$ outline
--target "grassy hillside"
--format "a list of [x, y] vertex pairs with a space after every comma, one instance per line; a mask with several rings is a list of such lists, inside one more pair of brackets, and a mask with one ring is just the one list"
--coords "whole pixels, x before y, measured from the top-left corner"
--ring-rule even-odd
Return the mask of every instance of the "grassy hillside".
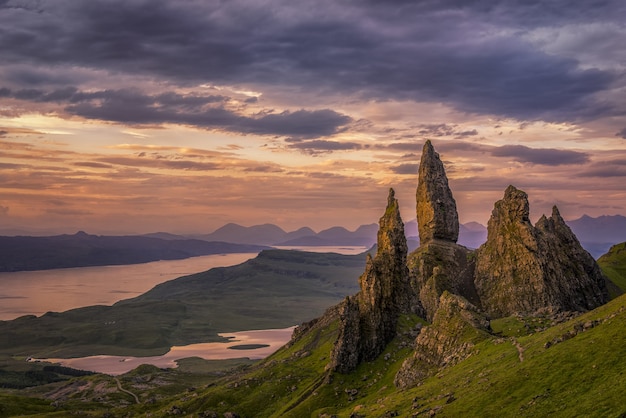
[[218, 268], [167, 282], [136, 298], [121, 301], [112, 306], [94, 306], [76, 309], [61, 313], [48, 313], [40, 317], [27, 316], [11, 321], [0, 321], [0, 354], [46, 357], [82, 356], [98, 354], [129, 355], [141, 356], [163, 354], [173, 345], [184, 345], [199, 342], [221, 341], [218, 333], [244, 330], [289, 327], [321, 315], [325, 309], [358, 290], [357, 278], [363, 270], [365, 262], [364, 255], [350, 256], [275, 250], [264, 251], [256, 258], [234, 267]]
[[[375, 361], [362, 364], [355, 372], [345, 375], [325, 372], [331, 348], [337, 334], [337, 320], [316, 324], [298, 340], [263, 361], [252, 366], [230, 364], [236, 367], [220, 381], [207, 362], [191, 359], [184, 370], [176, 371], [144, 366], [118, 378], [124, 391], [120, 391], [114, 379], [103, 375], [88, 376], [23, 392], [36, 398], [17, 397], [14, 393], [1, 395], [0, 416], [11, 416], [8, 412], [41, 413], [33, 416], [65, 416], [80, 409], [82, 416], [101, 416], [106, 412], [119, 416], [165, 416], [181, 414], [204, 417], [221, 416], [228, 412], [235, 412], [241, 417], [388, 417], [399, 416], [476, 417], [618, 417], [626, 415], [626, 405], [623, 401], [626, 388], [626, 347], [623, 336], [626, 329], [626, 296], [622, 296], [595, 310], [538, 332], [530, 332], [522, 325], [532, 319], [510, 317], [494, 325], [499, 333], [475, 346], [473, 354], [464, 361], [441, 370], [418, 386], [402, 391], [394, 387], [393, 378], [404, 360], [411, 352], [411, 331], [421, 319], [411, 316], [402, 316], [399, 326], [399, 335]], [[40, 399], [44, 392], [48, 398], [47, 404]], [[128, 392], [137, 396], [138, 404]]]
[[598, 263], [604, 273], [622, 292], [626, 292], [626, 242], [617, 244], [610, 248], [609, 252], [605, 254], [598, 259]]
[[410, 350], [406, 333], [418, 319], [409, 317], [403, 318], [400, 335], [375, 362], [360, 365], [356, 372], [346, 375], [325, 375], [324, 369], [336, 331], [336, 322], [315, 330], [292, 346], [281, 350], [250, 372], [232, 378], [198, 393], [191, 399], [177, 398], [160, 411], [165, 413], [175, 406], [186, 413], [212, 411], [222, 414], [231, 410], [245, 417], [314, 417], [335, 415], [339, 417], [362, 416], [370, 417], [435, 415], [445, 417], [471, 416], [490, 417], [515, 416], [555, 416], [559, 417], [622, 416], [626, 413], [626, 405], [623, 401], [626, 388], [626, 345], [623, 338], [626, 327], [626, 297], [622, 296], [606, 305], [576, 318], [549, 328], [544, 331], [518, 337], [494, 337], [477, 345], [473, 355], [455, 366], [445, 368], [418, 387], [402, 391], [395, 390], [392, 379]]

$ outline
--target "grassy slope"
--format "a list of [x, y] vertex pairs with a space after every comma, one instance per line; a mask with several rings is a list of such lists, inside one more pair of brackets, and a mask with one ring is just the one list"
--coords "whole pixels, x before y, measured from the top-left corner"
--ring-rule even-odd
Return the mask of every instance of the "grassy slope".
[[622, 292], [626, 292], [626, 242], [612, 246], [609, 252], [598, 258], [598, 263], [607, 277], [616, 285], [620, 288]]
[[[216, 411], [220, 413], [234, 411], [243, 416], [317, 417], [324, 413], [345, 417], [356, 411], [366, 416], [382, 416], [396, 412], [403, 417], [418, 412], [427, 414], [434, 409], [438, 416], [479, 416], [483, 417], [518, 416], [618, 416], [626, 412], [626, 405], [623, 401], [626, 388], [626, 346], [623, 339], [626, 328], [626, 296], [621, 296], [608, 304], [574, 319], [533, 334], [516, 338], [495, 337], [477, 345], [474, 355], [455, 366], [444, 369], [418, 387], [403, 391], [395, 390], [392, 379], [409, 351], [404, 337], [397, 338], [376, 361], [361, 365], [357, 371], [348, 375], [334, 375], [330, 383], [324, 384], [324, 367], [337, 332], [333, 326], [311, 333], [292, 347], [282, 349], [264, 362], [264, 366], [199, 393], [195, 399], [185, 402], [180, 399], [173, 402], [187, 412]], [[599, 322], [596, 326], [545, 349], [546, 343], [562, 337], [579, 324], [594, 320]], [[417, 318], [404, 318], [402, 328], [411, 328]], [[516, 343], [522, 348], [522, 362]]]
[[357, 292], [357, 278], [364, 268], [365, 257], [328, 254], [304, 253], [293, 251], [268, 250], [261, 253], [257, 258], [236, 266], [216, 269], [166, 282], [139, 297], [119, 302], [112, 306], [94, 306], [76, 309], [61, 313], [49, 313], [41, 317], [27, 316], [11, 321], [0, 321], [0, 354], [46, 357], [82, 356], [97, 354], [132, 355], [138, 356], [163, 354], [173, 345], [183, 345], [198, 342], [221, 341], [217, 333], [243, 330], [287, 327], [312, 319], [347, 295]]

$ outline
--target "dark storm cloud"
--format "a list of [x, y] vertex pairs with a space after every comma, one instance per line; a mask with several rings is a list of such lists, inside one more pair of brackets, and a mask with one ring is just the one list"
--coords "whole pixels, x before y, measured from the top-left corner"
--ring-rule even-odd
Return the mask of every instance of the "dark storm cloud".
[[[419, 1], [366, 2], [338, 1], [313, 3], [305, 1], [251, 3], [243, 1], [224, 2], [120, 0], [79, 2], [66, 0], [37, 2], [37, 9], [5, 8], [0, 16], [0, 47], [5, 65], [31, 64], [35, 66], [102, 69], [112, 74], [141, 74], [167, 80], [178, 85], [205, 83], [244, 83], [269, 86], [283, 85], [294, 90], [352, 94], [379, 99], [394, 98], [446, 103], [462, 111], [500, 115], [525, 119], [565, 120], [573, 118], [591, 118], [619, 112], [610, 105], [600, 103], [595, 96], [620, 82], [619, 74], [597, 69], [582, 69], [575, 60], [544, 52], [519, 36], [530, 30], [548, 24], [574, 24], [582, 21], [619, 23], [624, 9], [620, 0], [579, 4], [563, 1]], [[239, 131], [262, 129], [276, 121], [269, 118]], [[87, 114], [95, 109], [81, 109]]]
[[219, 95], [202, 96], [192, 95], [183, 95], [171, 92], [154, 95], [148, 95], [136, 90], [107, 90], [91, 92], [82, 92], [73, 86], [47, 92], [39, 89], [24, 89], [13, 91], [7, 88], [0, 89], [0, 97], [8, 97], [36, 102], [52, 102], [66, 104], [65, 109], [68, 113], [87, 118], [130, 124], [152, 124], [175, 123], [248, 134], [287, 136], [297, 138], [312, 138], [331, 135], [341, 131], [351, 118], [328, 109], [287, 111], [279, 113], [264, 113], [245, 117], [225, 107], [230, 98]]
[[519, 145], [511, 145], [498, 147], [491, 151], [492, 155], [498, 157], [509, 157], [519, 162], [535, 164], [555, 166], [559, 165], [582, 164], [589, 161], [589, 155], [585, 153], [575, 151], [554, 149], [537, 149]]
[[618, 136], [622, 138], [626, 139], [626, 128], [625, 128], [620, 131], [616, 133], [616, 136]]

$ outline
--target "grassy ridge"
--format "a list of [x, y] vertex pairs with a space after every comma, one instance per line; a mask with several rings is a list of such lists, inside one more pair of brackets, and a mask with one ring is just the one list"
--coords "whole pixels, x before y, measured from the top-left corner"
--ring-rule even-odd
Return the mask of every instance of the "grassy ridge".
[[610, 248], [609, 252], [600, 257], [597, 261], [605, 275], [617, 286], [622, 293], [626, 292], [626, 242], [617, 244]]

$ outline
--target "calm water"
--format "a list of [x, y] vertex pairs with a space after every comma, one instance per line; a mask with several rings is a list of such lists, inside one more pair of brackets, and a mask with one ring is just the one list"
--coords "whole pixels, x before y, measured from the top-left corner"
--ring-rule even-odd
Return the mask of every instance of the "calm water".
[[[75, 308], [97, 304], [110, 305], [120, 300], [138, 296], [160, 283], [182, 276], [204, 271], [214, 267], [236, 265], [256, 256], [257, 252], [196, 257], [183, 260], [163, 261], [132, 265], [76, 268], [28, 272], [0, 273], [0, 320], [7, 320], [28, 314], [41, 315], [49, 311], [59, 312]], [[195, 356], [207, 359], [223, 359], [247, 357], [253, 359], [265, 358], [290, 340], [293, 327], [282, 329], [258, 330], [219, 334], [231, 340], [226, 343], [205, 343], [174, 347], [165, 355], [148, 357], [95, 356], [70, 359], [45, 359], [45, 361], [57, 362], [70, 367], [115, 375], [127, 372], [142, 364], [152, 364], [159, 367], [176, 367], [176, 360]], [[365, 247], [343, 247], [280, 247], [286, 249], [294, 249], [318, 252], [333, 252], [345, 254], [356, 254], [366, 251]], [[240, 344], [262, 344], [267, 346], [255, 349], [239, 350], [229, 348]]]
[[[89, 267], [22, 272], [0, 273], [0, 320], [11, 320], [20, 316], [33, 314], [39, 316], [49, 311], [60, 312], [75, 308], [93, 305], [111, 305], [120, 300], [134, 297], [146, 292], [158, 284], [178, 277], [208, 270], [212, 268], [236, 265], [256, 256], [259, 253], [236, 253], [195, 257], [182, 260], [171, 260], [129, 265]], [[316, 252], [332, 252], [344, 254], [357, 254], [366, 251], [366, 247], [345, 246], [327, 247], [276, 247], [283, 249], [293, 249]]]
[[172, 279], [218, 267], [229, 266], [241, 263], [256, 256], [258, 253], [237, 253], [233, 254], [201, 256], [180, 260], [160, 261], [142, 264], [113, 266], [88, 267], [22, 272], [0, 273], [0, 320], [9, 320], [28, 314], [41, 315], [49, 311], [61, 312], [70, 309], [92, 305], [111, 305], [119, 300], [131, 298], [146, 292], [158, 284]]
[[[143, 364], [149, 364], [163, 368], [177, 368], [176, 360], [191, 357], [198, 357], [210, 360], [248, 357], [252, 359], [260, 359], [269, 356], [290, 340], [293, 328], [246, 331], [218, 334], [231, 340], [225, 343], [203, 343], [184, 346], [173, 346], [169, 352], [162, 356], [140, 357], [118, 356], [107, 356], [103, 355], [68, 359], [32, 359], [54, 363], [58, 363], [64, 366], [113, 375], [123, 374]], [[230, 348], [242, 344], [262, 344], [267, 346], [254, 349], [239, 350]]]

